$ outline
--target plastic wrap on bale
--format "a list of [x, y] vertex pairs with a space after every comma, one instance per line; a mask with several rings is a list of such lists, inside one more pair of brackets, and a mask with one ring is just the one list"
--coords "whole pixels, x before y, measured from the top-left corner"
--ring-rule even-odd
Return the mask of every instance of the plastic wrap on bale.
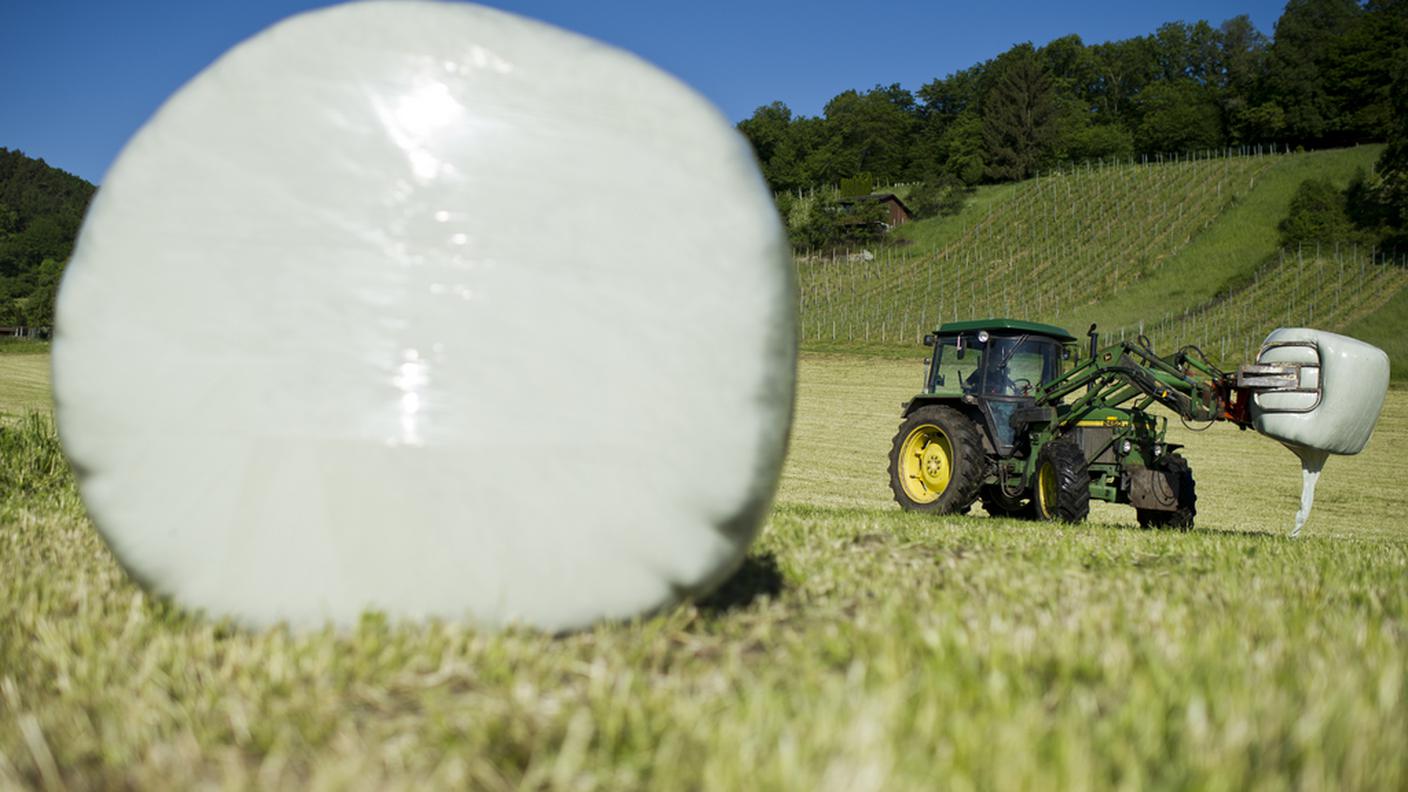
[[424, 2], [372, 2], [334, 7], [294, 17], [237, 46], [172, 96], [128, 144], [95, 198], [59, 296], [54, 361], [57, 419], [88, 510], [118, 559], [136, 579], [180, 604], [251, 625], [354, 623], [366, 608], [401, 617], [571, 628], [647, 613], [709, 590], [739, 564], [768, 509], [786, 447], [795, 377], [795, 288], [785, 236], [748, 144], [713, 106], [684, 84], [629, 53], [554, 27], [481, 6]]
[[1282, 442], [1300, 458], [1303, 472], [1301, 503], [1291, 535], [1298, 536], [1309, 517], [1320, 472], [1330, 455], [1357, 455], [1368, 442], [1384, 404], [1390, 376], [1389, 358], [1381, 349], [1357, 339], [1311, 328], [1279, 328], [1265, 338], [1256, 363], [1298, 366], [1298, 389], [1257, 393], [1251, 403], [1252, 424], [1257, 431]]

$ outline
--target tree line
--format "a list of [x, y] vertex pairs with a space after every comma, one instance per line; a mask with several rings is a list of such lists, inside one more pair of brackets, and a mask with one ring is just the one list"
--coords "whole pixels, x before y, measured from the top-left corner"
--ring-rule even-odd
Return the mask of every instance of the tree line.
[[1309, 149], [1390, 140], [1401, 121], [1393, 100], [1408, 90], [1408, 0], [1290, 0], [1269, 38], [1243, 14], [1215, 26], [1206, 21], [1167, 23], [1149, 35], [1089, 46], [1072, 34], [1039, 46], [1020, 44], [989, 60], [932, 81], [912, 92], [896, 84], [840, 93], [815, 117], [796, 115], [781, 101], [762, 106], [737, 126], [753, 145], [767, 182], [778, 193], [824, 188], [864, 174], [878, 183], [913, 182], [975, 184], [1025, 179], [1044, 169], [1087, 160], [1118, 159], [1269, 143]]
[[18, 151], [0, 148], [0, 326], [46, 327], [52, 324], [54, 299], [65, 263], [71, 254], [83, 216], [96, 188], [85, 180], [50, 166], [41, 159], [31, 158]]

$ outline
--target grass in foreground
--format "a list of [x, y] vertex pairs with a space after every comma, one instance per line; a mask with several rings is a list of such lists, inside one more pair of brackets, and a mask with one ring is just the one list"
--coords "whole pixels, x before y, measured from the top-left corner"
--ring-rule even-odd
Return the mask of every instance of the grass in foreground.
[[1138, 531], [1127, 509], [1101, 509], [1089, 524], [1069, 526], [903, 514], [887, 503], [883, 452], [922, 367], [915, 363], [834, 357], [804, 359], [794, 443], [776, 508], [743, 573], [713, 599], [652, 618], [554, 639], [528, 631], [487, 634], [453, 625], [394, 625], [372, 615], [351, 633], [246, 632], [184, 614], [145, 595], [124, 578], [86, 522], [40, 422], [16, 433], [5, 459], [31, 483], [0, 494], [0, 786], [41, 786], [476, 787], [489, 788], [927, 789], [935, 787], [1400, 788], [1408, 783], [1408, 541], [1402, 532], [1399, 449], [1408, 437], [1408, 398], [1398, 391], [1365, 456], [1330, 462], [1306, 539], [1283, 539], [1297, 488], [1291, 455], [1259, 437], [1214, 429], [1189, 446], [1200, 485], [1200, 530], [1188, 534]]

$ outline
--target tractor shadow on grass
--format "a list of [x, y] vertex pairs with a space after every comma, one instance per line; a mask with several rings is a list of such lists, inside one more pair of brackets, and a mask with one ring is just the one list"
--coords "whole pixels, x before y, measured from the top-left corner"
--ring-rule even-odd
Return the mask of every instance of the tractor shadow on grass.
[[746, 557], [739, 569], [712, 593], [696, 602], [699, 611], [710, 616], [717, 616], [748, 607], [761, 597], [776, 598], [784, 590], [784, 580], [777, 563], [775, 555], [770, 552]]

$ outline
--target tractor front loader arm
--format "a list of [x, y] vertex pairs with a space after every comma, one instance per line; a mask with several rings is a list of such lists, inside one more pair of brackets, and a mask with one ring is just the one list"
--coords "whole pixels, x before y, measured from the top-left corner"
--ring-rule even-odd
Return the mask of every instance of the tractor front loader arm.
[[1163, 358], [1143, 344], [1123, 341], [1104, 348], [1071, 371], [1039, 388], [1037, 394], [1037, 406], [1053, 406], [1063, 398], [1082, 388], [1087, 391], [1072, 403], [1060, 423], [1073, 424], [1094, 409], [1116, 407], [1136, 399], [1142, 399], [1135, 407], [1143, 410], [1156, 401], [1188, 421], [1238, 420], [1228, 409], [1229, 394], [1234, 383], [1231, 378], [1185, 348], [1170, 359]]

